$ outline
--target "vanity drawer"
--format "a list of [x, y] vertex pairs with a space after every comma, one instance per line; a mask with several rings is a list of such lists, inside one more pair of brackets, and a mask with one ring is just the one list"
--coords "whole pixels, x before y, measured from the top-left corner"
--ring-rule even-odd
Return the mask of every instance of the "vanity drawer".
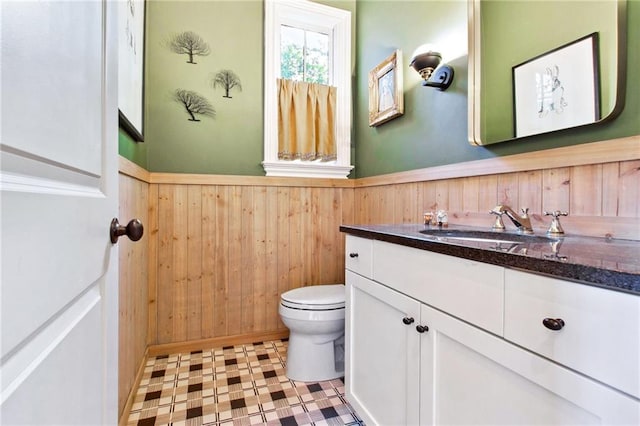
[[[505, 270], [505, 302], [504, 335], [506, 339], [531, 350], [557, 362], [638, 398], [640, 397], [640, 300], [639, 296], [512, 270]], [[555, 330], [546, 327], [542, 322], [546, 317], [555, 320], [562, 319], [563, 327]], [[551, 328], [555, 325], [546, 321]]]
[[372, 254], [373, 240], [348, 235], [346, 236], [345, 251], [345, 267], [350, 270], [366, 277], [371, 278], [372, 276]]
[[373, 252], [373, 274], [374, 280], [416, 299], [424, 303], [500, 336], [503, 332], [503, 318], [504, 268], [469, 260], [375, 240]]

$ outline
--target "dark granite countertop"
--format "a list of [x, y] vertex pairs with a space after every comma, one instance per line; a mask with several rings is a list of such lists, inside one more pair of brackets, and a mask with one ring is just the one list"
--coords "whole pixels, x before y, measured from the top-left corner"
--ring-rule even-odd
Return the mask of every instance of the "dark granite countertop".
[[[431, 227], [423, 225], [404, 224], [402, 225], [341, 225], [340, 231], [356, 236], [388, 242], [472, 260], [530, 272], [581, 283], [634, 294], [640, 296], [640, 241], [601, 238], [566, 235], [562, 237], [541, 238], [545, 234], [539, 234], [529, 242], [507, 243], [499, 243], [476, 240], [463, 240], [449, 239], [438, 230], [465, 230], [477, 232], [488, 231], [488, 229], [468, 226], [450, 225], [446, 228]], [[494, 234], [499, 238], [506, 240], [514, 239], [527, 240], [515, 232], [504, 231]], [[439, 236], [420, 233], [425, 230], [440, 232]]]

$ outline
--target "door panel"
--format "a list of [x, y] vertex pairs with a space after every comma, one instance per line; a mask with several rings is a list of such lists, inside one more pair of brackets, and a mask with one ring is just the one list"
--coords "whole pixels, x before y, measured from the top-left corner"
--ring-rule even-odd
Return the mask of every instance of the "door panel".
[[[17, 424], [52, 424], [65, 425], [70, 424], [97, 425], [102, 423], [102, 376], [95, 373], [100, 371], [104, 362], [101, 334], [94, 331], [99, 328], [102, 316], [99, 303], [95, 303], [73, 320], [77, 324], [68, 324], [64, 330], [52, 330], [54, 337], [59, 340], [45, 348], [34, 363], [21, 372], [23, 381], [16, 388], [2, 407], [2, 424], [12, 425]], [[75, 386], [60, 386], [64, 383], [73, 383]], [[99, 302], [99, 298], [93, 301]]]
[[32, 156], [97, 176], [101, 173], [102, 116], [94, 113], [101, 110], [103, 101], [102, 90], [104, 50], [102, 33], [103, 5], [99, 1], [67, 2], [48, 1], [40, 2], [2, 2], [2, 83], [3, 146], [16, 149], [28, 156]]
[[[110, 248], [106, 244], [109, 219], [92, 205], [92, 201], [77, 197], [60, 197], [56, 195], [48, 195], [5, 191], [2, 198], [3, 206], [21, 206], [21, 209], [3, 209], [2, 222], [3, 259], [2, 308], [2, 353], [3, 357], [54, 317], [62, 313], [66, 305], [99, 282], [106, 271], [105, 262], [109, 260]], [[91, 230], [87, 225], [85, 215], [103, 220], [102, 226]], [[67, 203], [74, 205], [73, 210], [69, 210]], [[50, 223], [60, 223], [55, 226]], [[80, 241], [84, 244], [74, 244]]]

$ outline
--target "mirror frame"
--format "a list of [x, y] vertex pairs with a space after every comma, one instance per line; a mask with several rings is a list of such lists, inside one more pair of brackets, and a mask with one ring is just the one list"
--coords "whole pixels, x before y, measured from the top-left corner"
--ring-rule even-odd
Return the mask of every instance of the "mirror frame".
[[617, 81], [615, 95], [616, 95], [615, 104], [611, 112], [597, 121], [579, 126], [551, 131], [522, 137], [499, 140], [487, 143], [481, 139], [481, 98], [482, 94], [481, 87], [482, 83], [481, 62], [481, 6], [482, 0], [468, 0], [468, 130], [468, 140], [471, 145], [482, 146], [534, 137], [541, 135], [546, 135], [573, 129], [600, 124], [613, 120], [624, 108], [626, 90], [627, 58], [627, 0], [614, 0], [617, 4], [617, 63], [616, 75]]

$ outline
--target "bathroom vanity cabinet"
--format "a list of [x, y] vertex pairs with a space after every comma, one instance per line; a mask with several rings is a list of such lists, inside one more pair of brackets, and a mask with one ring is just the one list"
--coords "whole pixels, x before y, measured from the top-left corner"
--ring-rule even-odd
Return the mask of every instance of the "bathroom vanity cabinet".
[[[346, 235], [346, 357], [345, 382], [347, 399], [368, 425], [425, 424], [608, 424], [640, 424], [640, 296], [565, 281], [382, 241]], [[548, 325], [559, 330], [547, 329], [542, 322], [545, 317], [552, 320]]]

